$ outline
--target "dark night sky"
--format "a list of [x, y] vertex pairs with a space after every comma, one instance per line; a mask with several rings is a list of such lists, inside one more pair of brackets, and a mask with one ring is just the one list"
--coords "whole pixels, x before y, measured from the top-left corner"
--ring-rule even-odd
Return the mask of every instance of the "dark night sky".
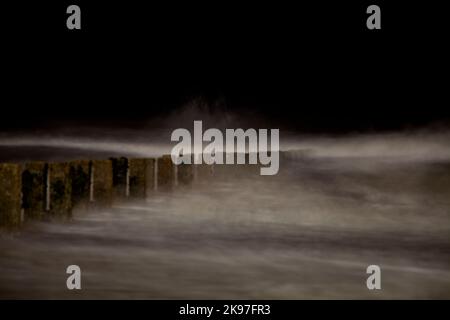
[[[449, 37], [443, 21], [435, 15], [440, 13], [401, 2], [394, 4], [378, 1], [382, 9], [382, 31], [371, 32], [365, 29], [367, 3], [314, 2], [296, 6], [287, 2], [267, 3], [250, 2], [245, 5], [227, 2], [178, 4], [174, 2], [146, 5], [131, 2], [73, 1], [82, 7], [82, 31], [77, 33], [65, 29], [65, 9], [69, 2], [57, 1], [40, 4], [12, 5], [2, 31], [8, 49], [4, 61], [1, 128], [6, 131], [50, 127], [56, 124], [79, 125], [139, 126], [156, 115], [166, 115], [199, 95], [212, 104], [222, 100], [222, 108], [237, 113], [253, 114], [270, 119], [274, 125], [303, 131], [324, 132], [345, 132], [355, 130], [391, 130], [437, 123], [445, 126], [449, 124], [447, 75], [449, 54], [444, 39]], [[420, 13], [421, 24], [414, 24]]]

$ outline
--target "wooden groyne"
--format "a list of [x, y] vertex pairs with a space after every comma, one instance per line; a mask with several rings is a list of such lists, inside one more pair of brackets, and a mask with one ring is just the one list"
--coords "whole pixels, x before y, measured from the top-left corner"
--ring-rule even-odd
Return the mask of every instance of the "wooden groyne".
[[[53, 162], [5, 163], [0, 163], [0, 229], [18, 228], [25, 220], [35, 220], [66, 219], [71, 217], [74, 208], [87, 209], [109, 207], [115, 202], [150, 198], [156, 192], [169, 192], [192, 183], [207, 181], [215, 176], [228, 178], [239, 177], [246, 174], [259, 177], [259, 169], [260, 165], [248, 164], [250, 154], [245, 154], [247, 164], [241, 165], [173, 164], [170, 154], [157, 158], [128, 158], [124, 157], [101, 160], [80, 160], [64, 162]], [[280, 159], [285, 161], [287, 154], [281, 154]]]
[[156, 191], [171, 191], [180, 184], [186, 185], [192, 182], [194, 178], [194, 165], [174, 165], [169, 154], [158, 158], [111, 158], [107, 160], [81, 160], [65, 162], [32, 162], [19, 164], [9, 163], [0, 163], [0, 229], [13, 229], [19, 227], [25, 220], [47, 220], [55, 218], [70, 218], [75, 207], [86, 209], [93, 208], [103, 208], [111, 206], [114, 201], [120, 201], [128, 199], [144, 199], [150, 197]]

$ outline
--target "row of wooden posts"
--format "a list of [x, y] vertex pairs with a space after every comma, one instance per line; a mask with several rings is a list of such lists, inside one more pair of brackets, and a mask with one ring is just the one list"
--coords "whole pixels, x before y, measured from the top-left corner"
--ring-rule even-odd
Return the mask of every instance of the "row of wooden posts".
[[26, 219], [45, 219], [71, 217], [73, 207], [110, 207], [113, 201], [130, 198], [135, 199], [144, 199], [156, 191], [167, 191], [181, 184], [188, 184], [199, 175], [211, 175], [214, 167], [205, 165], [174, 165], [169, 154], [159, 158], [143, 159], [113, 158], [106, 160], [82, 160], [60, 163], [34, 162], [20, 164], [4, 163], [0, 164], [0, 228], [14, 228], [20, 226]]

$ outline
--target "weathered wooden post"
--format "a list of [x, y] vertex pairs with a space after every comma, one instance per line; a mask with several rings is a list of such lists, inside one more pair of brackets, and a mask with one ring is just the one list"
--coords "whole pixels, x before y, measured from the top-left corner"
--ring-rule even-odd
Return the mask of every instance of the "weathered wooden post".
[[92, 175], [91, 181], [90, 200], [93, 205], [97, 207], [109, 207], [112, 205], [113, 197], [113, 168], [111, 160], [93, 160], [91, 167]]
[[175, 183], [175, 172], [173, 163], [170, 155], [165, 155], [157, 159], [157, 169], [158, 167], [157, 176], [158, 190], [168, 191], [172, 189]]
[[156, 159], [146, 159], [145, 178], [145, 197], [149, 197], [153, 191], [157, 190], [157, 163]]
[[71, 198], [72, 190], [72, 185], [70, 177], [70, 167], [68, 163], [50, 163], [49, 166], [50, 195], [50, 205], [49, 207], [51, 216], [62, 217], [66, 217], [71, 216], [72, 208], [72, 202]]
[[21, 166], [17, 164], [0, 164], [0, 228], [9, 229], [18, 227], [22, 221], [21, 196]]
[[112, 170], [113, 178], [113, 187], [114, 197], [121, 198], [125, 198], [129, 196], [129, 167], [127, 158], [122, 157], [120, 158], [111, 158], [113, 171]]
[[91, 183], [91, 162], [88, 160], [79, 160], [70, 162], [70, 178], [72, 186], [71, 194], [73, 207], [80, 206], [86, 208], [89, 203], [90, 199]]
[[47, 213], [46, 211], [47, 193], [47, 185], [48, 165], [43, 162], [32, 162], [24, 165], [22, 173], [22, 207], [24, 211], [24, 215], [25, 219], [41, 219], [45, 217]]
[[146, 179], [147, 169], [146, 171], [147, 163], [147, 159], [129, 159], [128, 163], [129, 165], [129, 196], [132, 198], [146, 198], [146, 186], [147, 182]]

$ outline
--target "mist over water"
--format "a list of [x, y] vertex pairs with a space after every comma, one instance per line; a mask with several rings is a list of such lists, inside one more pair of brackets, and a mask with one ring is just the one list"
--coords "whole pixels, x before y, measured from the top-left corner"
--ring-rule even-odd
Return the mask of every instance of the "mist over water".
[[[301, 150], [281, 158], [279, 175], [262, 177], [255, 166], [216, 166], [214, 178], [199, 180], [188, 186], [181, 186], [170, 192], [155, 192], [147, 200], [116, 202], [112, 208], [87, 211], [75, 208], [72, 221], [37, 222], [27, 221], [20, 233], [0, 235], [0, 298], [121, 298], [192, 299], [231, 298], [254, 299], [341, 298], [450, 298], [450, 139], [447, 133], [426, 133], [328, 137], [283, 135], [280, 131], [281, 150]], [[150, 135], [141, 131], [135, 131], [136, 139], [128, 132], [125, 138], [94, 136], [83, 137], [61, 136], [57, 138], [21, 136], [0, 138], [1, 161], [64, 159], [75, 159], [86, 156], [104, 158], [110, 155], [153, 157], [170, 152], [169, 135], [159, 134]], [[80, 265], [82, 272], [82, 290], [75, 292], [66, 289], [66, 267], [72, 264]], [[372, 264], [380, 265], [382, 272], [382, 291], [369, 291], [366, 287], [366, 267]]]

